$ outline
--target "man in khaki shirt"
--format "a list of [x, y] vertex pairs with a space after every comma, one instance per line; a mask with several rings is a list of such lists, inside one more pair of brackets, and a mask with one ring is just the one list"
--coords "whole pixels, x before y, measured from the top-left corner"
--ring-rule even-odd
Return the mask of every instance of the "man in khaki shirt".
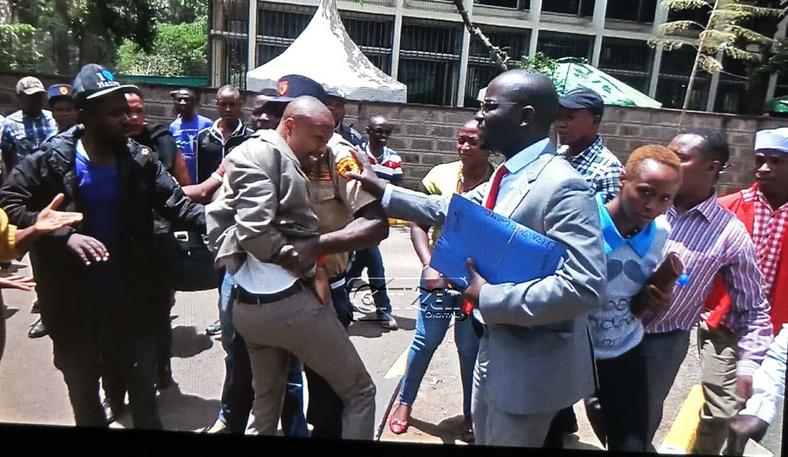
[[304, 169], [313, 169], [327, 151], [325, 144], [331, 136], [332, 119], [328, 110], [316, 97], [300, 97], [290, 102], [276, 131], [268, 131], [247, 141], [226, 157], [223, 163], [226, 173], [218, 198], [205, 208], [210, 246], [217, 252], [216, 265], [226, 267], [233, 276], [233, 322], [238, 333], [244, 338], [251, 364], [254, 393], [251, 416], [246, 429], [247, 434], [275, 435], [281, 413], [289, 358], [292, 353], [323, 375], [342, 400], [342, 439], [372, 439], [373, 432], [375, 387], [354, 347], [338, 322], [334, 321], [335, 311], [319, 300], [311, 285], [317, 256], [348, 250], [349, 236], [331, 234], [319, 235], [318, 219], [312, 208]]
[[[320, 243], [343, 243], [347, 249], [327, 257], [325, 265], [331, 288], [331, 297], [339, 320], [346, 329], [352, 321], [352, 308], [348, 292], [345, 286], [345, 274], [349, 258], [348, 251], [377, 244], [388, 236], [387, 218], [379, 200], [362, 189], [359, 182], [342, 177], [336, 170], [338, 159], [349, 153], [354, 147], [335, 132], [328, 143], [329, 149], [312, 170], [306, 170], [309, 195], [313, 210], [319, 219]], [[313, 426], [312, 437], [331, 438], [340, 438], [342, 430], [341, 416], [343, 407], [342, 401], [322, 378], [305, 365], [310, 397], [306, 418]]]

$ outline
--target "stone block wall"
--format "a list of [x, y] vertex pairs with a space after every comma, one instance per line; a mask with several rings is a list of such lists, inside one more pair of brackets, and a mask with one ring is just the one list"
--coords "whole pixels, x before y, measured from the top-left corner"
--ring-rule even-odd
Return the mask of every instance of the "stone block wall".
[[[440, 163], [456, 160], [455, 135], [462, 124], [473, 117], [475, 111], [471, 109], [436, 106], [350, 101], [347, 105], [346, 122], [352, 123], [362, 134], [368, 117], [378, 114], [386, 116], [395, 127], [389, 146], [402, 154], [406, 186], [414, 188], [431, 167]], [[754, 134], [757, 130], [788, 125], [788, 119], [731, 115], [700, 112], [687, 112], [684, 122], [685, 127], [702, 126], [725, 132], [731, 147], [731, 166], [721, 177], [718, 191], [722, 194], [747, 186], [753, 181], [754, 170], [752, 152]], [[650, 143], [667, 144], [676, 133], [680, 115], [680, 110], [619, 107], [609, 106], [606, 110], [600, 132], [606, 144], [623, 162], [631, 151], [641, 145]], [[147, 116], [151, 122], [169, 122], [174, 116], [169, 92], [175, 87], [169, 86], [140, 85], [145, 99]], [[4, 73], [0, 75], [0, 114], [6, 115], [16, 109], [15, 82], [23, 75]], [[214, 104], [215, 89], [196, 89], [200, 102], [200, 113], [214, 119], [217, 113]], [[246, 92], [244, 100], [244, 117], [248, 120], [254, 95]], [[62, 78], [41, 76], [45, 85], [68, 81]]]

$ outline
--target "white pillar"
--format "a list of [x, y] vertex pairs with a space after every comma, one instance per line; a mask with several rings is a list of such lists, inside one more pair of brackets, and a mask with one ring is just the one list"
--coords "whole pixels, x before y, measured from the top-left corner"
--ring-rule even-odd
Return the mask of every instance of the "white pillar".
[[[225, 40], [223, 37], [215, 36], [211, 37], [212, 55], [211, 82], [211, 86], [216, 87], [224, 84], [224, 70], [226, 62], [225, 55]], [[223, 2], [220, 0], [213, 0], [213, 15], [211, 23], [211, 28], [218, 31], [224, 31], [224, 15]]]
[[[714, 111], [714, 106], [716, 101], [716, 97], [719, 85], [720, 77], [720, 72], [712, 73], [709, 89], [709, 97], [708, 95], [705, 111]], [[722, 62], [723, 56], [724, 56], [722, 51], [719, 51], [715, 56], [718, 61]]]
[[[652, 72], [649, 87], [649, 91], [648, 95], [653, 98], [656, 96], [656, 92], [661, 64], [663, 50], [663, 46], [661, 44], [656, 46], [654, 60], [652, 68]], [[659, 37], [659, 31], [658, 26], [666, 22], [668, 15], [668, 10], [662, 6], [661, 2], [657, 2], [657, 6], [653, 26], [653, 33], [655, 37]]]
[[542, 8], [542, 0], [531, 0], [529, 13], [531, 30], [528, 54], [530, 56], [534, 56], [537, 51], [537, 44], [539, 32], [539, 24]]
[[[469, 51], [471, 36], [467, 28], [463, 26], [463, 34], [460, 57], [460, 65], [458, 83], [457, 99], [455, 104], [458, 108], [463, 106], [465, 94], [468, 69]], [[472, 20], [473, 16], [473, 0], [464, 0], [464, 5], [470, 19]]]
[[257, 27], [258, 5], [258, 0], [249, 0], [249, 10], [247, 40], [247, 46], [248, 50], [247, 57], [247, 70], [250, 71], [256, 67], [257, 47]]
[[594, 43], [591, 62], [592, 66], [598, 67], [599, 63], [602, 45], [605, 22], [607, 4], [607, 0], [596, 0], [594, 7], [593, 18], [593, 25], [595, 33]]
[[393, 35], [391, 62], [391, 72], [390, 76], [395, 79], [397, 79], [398, 75], [400, 51], [402, 26], [404, 7], [404, 0], [396, 0], [396, 4]]

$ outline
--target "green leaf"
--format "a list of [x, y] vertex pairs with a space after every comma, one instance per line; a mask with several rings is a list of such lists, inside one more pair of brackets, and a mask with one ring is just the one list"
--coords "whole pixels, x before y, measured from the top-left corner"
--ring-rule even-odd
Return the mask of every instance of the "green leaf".
[[742, 38], [750, 42], [766, 45], [771, 45], [774, 43], [774, 39], [771, 38], [747, 28], [741, 26], [735, 25], [729, 25], [724, 29], [728, 32], [740, 38]]
[[658, 28], [661, 33], [667, 35], [675, 34], [687, 30], [696, 30], [701, 31], [705, 29], [705, 26], [697, 22], [689, 20], [681, 20], [677, 21], [669, 22], [660, 25]]

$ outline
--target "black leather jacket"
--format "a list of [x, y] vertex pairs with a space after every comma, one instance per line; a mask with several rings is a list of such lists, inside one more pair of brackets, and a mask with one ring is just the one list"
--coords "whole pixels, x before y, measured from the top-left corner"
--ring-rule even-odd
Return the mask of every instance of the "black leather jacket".
[[[154, 243], [153, 209], [171, 222], [176, 230], [192, 230], [205, 233], [205, 216], [203, 206], [190, 201], [148, 148], [130, 140], [116, 154], [119, 187], [118, 202], [119, 252], [109, 253], [120, 269], [122, 282], [119, 290], [98, 292], [90, 266], [85, 266], [74, 252], [66, 246], [67, 238], [83, 229], [79, 224], [40, 238], [33, 243], [30, 252], [43, 321], [53, 338], [73, 336], [99, 317], [110, 315], [129, 320], [129, 325], [144, 324], [147, 320], [145, 311], [153, 305], [150, 285], [155, 278], [156, 269], [152, 268]], [[75, 163], [77, 141], [84, 131], [81, 126], [77, 126], [41, 144], [41, 150], [27, 157], [13, 170], [0, 190], [0, 205], [7, 212], [10, 222], [22, 229], [34, 224], [38, 213], [59, 193], [66, 195], [61, 210], [82, 212]]]
[[210, 177], [212, 173], [216, 171], [226, 155], [234, 148], [250, 138], [254, 132], [246, 127], [243, 121], [239, 120], [239, 124], [232, 136], [224, 143], [219, 132], [212, 127], [200, 131], [196, 139], [195, 153], [197, 164], [197, 183], [201, 183]]

